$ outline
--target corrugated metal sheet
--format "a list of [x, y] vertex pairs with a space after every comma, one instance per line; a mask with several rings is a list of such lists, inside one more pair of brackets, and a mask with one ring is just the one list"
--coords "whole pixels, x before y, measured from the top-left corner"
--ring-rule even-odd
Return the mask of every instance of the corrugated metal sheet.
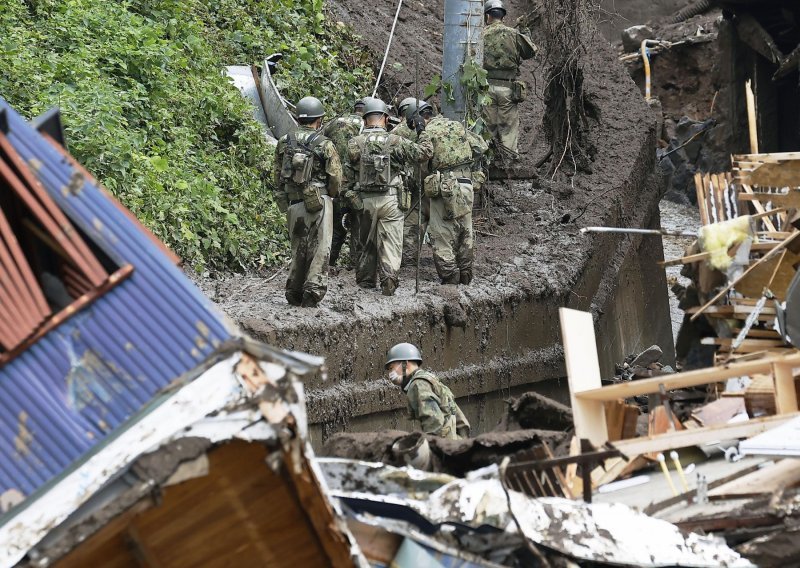
[[0, 112], [6, 110], [9, 127], [8, 139], [62, 211], [119, 265], [133, 265], [131, 276], [47, 334], [0, 369], [0, 495], [15, 488], [27, 497], [72, 464], [145, 406], [155, 394], [211, 356], [220, 345], [237, 334], [217, 309], [180, 271], [149, 236], [97, 186], [0, 98]]

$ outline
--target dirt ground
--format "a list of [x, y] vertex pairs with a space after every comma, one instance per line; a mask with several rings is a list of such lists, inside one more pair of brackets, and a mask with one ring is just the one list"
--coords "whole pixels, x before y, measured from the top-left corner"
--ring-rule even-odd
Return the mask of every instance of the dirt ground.
[[[393, 298], [357, 288], [351, 269], [330, 277], [329, 292], [318, 309], [289, 307], [284, 299], [285, 267], [257, 275], [227, 275], [198, 283], [229, 316], [256, 338], [283, 348], [310, 351], [331, 360], [328, 383], [315, 382], [307, 387], [311, 421], [341, 420], [359, 407], [401, 408], [400, 394], [375, 382], [386, 345], [413, 328], [416, 338], [432, 332], [450, 338], [452, 328], [476, 325], [469, 333], [478, 337], [458, 348], [481, 350], [473, 355], [448, 352], [426, 352], [438, 372], [464, 364], [464, 359], [497, 366], [498, 357], [522, 353], [532, 362], [559, 343], [556, 310], [559, 305], [596, 311], [615, 295], [616, 273], [633, 243], [629, 238], [583, 236], [578, 229], [588, 225], [637, 225], [658, 219], [657, 203], [663, 191], [654, 175], [655, 118], [606, 40], [597, 32], [586, 38], [585, 62], [587, 98], [594, 110], [588, 141], [598, 149], [590, 172], [550, 179], [534, 173], [529, 179], [492, 181], [488, 186], [491, 206], [475, 215], [476, 239], [475, 279], [469, 287], [439, 285], [428, 246], [422, 248], [419, 295], [414, 294], [414, 269], [408, 266], [401, 271], [399, 288]], [[397, 98], [413, 94], [413, 64], [419, 52], [419, 74], [424, 82], [440, 69], [443, 0], [405, 3], [387, 65], [387, 85], [406, 85]], [[338, 0], [329, 4], [333, 17], [362, 31], [364, 44], [380, 61], [396, 6], [395, 0], [377, 0], [370, 4], [354, 0]], [[542, 135], [544, 56], [522, 66], [530, 94], [522, 106], [521, 162], [528, 170], [550, 148]], [[506, 353], [482, 350], [501, 333], [494, 328], [523, 300], [540, 299], [547, 312], [547, 322], [534, 314], [520, 314], [533, 329], [522, 326], [517, 345], [509, 345]], [[563, 360], [556, 350], [537, 368], [554, 378]], [[472, 382], [455, 396], [467, 396], [484, 386], [485, 374], [466, 372]], [[508, 20], [533, 8], [532, 1], [512, 0]], [[393, 62], [401, 62], [405, 68], [396, 72]], [[590, 296], [576, 294], [582, 285]], [[534, 336], [537, 345], [548, 346], [532, 351]], [[434, 345], [452, 345], [449, 338]], [[535, 42], [546, 45], [534, 31]]]

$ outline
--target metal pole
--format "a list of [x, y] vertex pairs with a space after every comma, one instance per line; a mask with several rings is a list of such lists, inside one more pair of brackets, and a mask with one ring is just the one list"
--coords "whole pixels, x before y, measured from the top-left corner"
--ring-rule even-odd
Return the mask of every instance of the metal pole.
[[444, 89], [441, 98], [442, 114], [451, 119], [461, 121], [465, 118], [466, 107], [465, 92], [461, 83], [462, 67], [467, 57], [472, 57], [480, 64], [482, 60], [482, 42], [481, 33], [483, 22], [482, 0], [445, 0], [444, 17], [442, 82], [449, 84], [454, 100], [450, 101]]
[[372, 93], [372, 97], [375, 97], [378, 87], [379, 87], [383, 72], [388, 56], [390, 48], [393, 38], [403, 0], [399, 0], [389, 37], [383, 59], [375, 85]]
[[697, 232], [687, 232], [663, 230], [628, 228], [606, 227], [585, 227], [580, 229], [580, 232], [584, 234], [588, 232], [597, 233], [614, 233], [631, 234], [656, 235], [697, 238]]

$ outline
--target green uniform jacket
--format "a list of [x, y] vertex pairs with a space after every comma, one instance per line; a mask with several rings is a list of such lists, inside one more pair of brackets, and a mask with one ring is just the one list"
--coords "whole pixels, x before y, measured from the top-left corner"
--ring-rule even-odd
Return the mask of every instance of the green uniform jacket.
[[[393, 174], [392, 187], [402, 187], [403, 182], [402, 173], [410, 171], [415, 163], [428, 160], [431, 156], [432, 148], [429, 146], [424, 149], [413, 142], [389, 132], [388, 146], [391, 157], [391, 166]], [[358, 184], [361, 156], [367, 143], [367, 139], [370, 134], [386, 133], [385, 129], [378, 127], [365, 128], [362, 133], [348, 142], [348, 160], [345, 168], [348, 190], [358, 190]]]
[[[333, 143], [342, 162], [345, 162], [347, 158], [348, 142], [360, 133], [363, 123], [362, 117], [356, 114], [350, 114], [345, 116], [341, 116], [323, 126], [323, 134]], [[346, 176], [343, 180], [346, 186], [347, 181]]]
[[487, 71], [488, 79], [515, 80], [519, 73], [519, 67], [523, 59], [529, 59], [536, 55], [538, 49], [531, 39], [528, 34], [507, 26], [496, 20], [484, 28], [483, 32], [484, 52], [483, 66]]
[[420, 421], [422, 430], [426, 433], [450, 439], [458, 439], [462, 436], [468, 436], [470, 425], [456, 403], [453, 395], [449, 388], [443, 384], [439, 380], [433, 373], [418, 368], [412, 375], [408, 383], [404, 388], [408, 398], [408, 408], [411, 418]]
[[465, 128], [461, 123], [441, 116], [437, 116], [428, 122], [424, 131], [420, 134], [418, 144], [431, 155], [429, 172], [459, 169], [464, 170], [474, 170], [480, 158], [488, 149], [488, 145], [481, 137]]
[[[339, 193], [343, 174], [341, 161], [333, 143], [322, 135], [319, 135], [319, 140], [315, 142], [312, 172], [312, 183], [318, 183], [326, 188], [327, 196], [336, 197]], [[302, 196], [289, 196], [286, 189], [281, 182], [281, 171], [287, 144], [288, 135], [284, 135], [277, 143], [273, 168], [273, 177], [276, 201], [281, 211], [286, 212], [290, 200], [302, 199]], [[298, 141], [303, 142], [316, 132], [312, 127], [300, 126], [294, 133]]]

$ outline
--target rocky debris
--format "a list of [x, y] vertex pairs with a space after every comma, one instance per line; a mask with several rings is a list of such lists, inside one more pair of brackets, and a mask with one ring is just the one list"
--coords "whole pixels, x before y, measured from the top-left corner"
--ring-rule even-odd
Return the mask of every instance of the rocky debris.
[[496, 430], [501, 431], [509, 431], [525, 429], [538, 429], [558, 431], [567, 431], [573, 429], [573, 418], [571, 409], [567, 406], [535, 392], [528, 392], [515, 399], [511, 400], [506, 414]]
[[671, 374], [676, 372], [671, 366], [660, 363], [663, 352], [660, 347], [654, 345], [638, 354], [632, 354], [625, 358], [625, 362], [616, 365], [616, 375], [610, 382], [621, 382], [653, 377], [665, 374]]
[[622, 45], [625, 52], [634, 52], [640, 49], [642, 41], [655, 38], [655, 34], [652, 28], [647, 25], [636, 25], [627, 28], [621, 32]]
[[[416, 446], [418, 437], [422, 436], [426, 438], [430, 453], [428, 471], [445, 473], [456, 476], [464, 476], [467, 472], [500, 462], [506, 456], [513, 458], [526, 453], [545, 443], [558, 451], [568, 445], [568, 435], [563, 432], [527, 429], [510, 432], [489, 432], [476, 437], [462, 440], [447, 440], [435, 436], [391, 430], [363, 433], [341, 433], [331, 436], [318, 454], [324, 457], [333, 457], [380, 463], [395, 466], [403, 466], [407, 464], [406, 456], [396, 450], [402, 446]], [[408, 444], [404, 443], [408, 437]]]

